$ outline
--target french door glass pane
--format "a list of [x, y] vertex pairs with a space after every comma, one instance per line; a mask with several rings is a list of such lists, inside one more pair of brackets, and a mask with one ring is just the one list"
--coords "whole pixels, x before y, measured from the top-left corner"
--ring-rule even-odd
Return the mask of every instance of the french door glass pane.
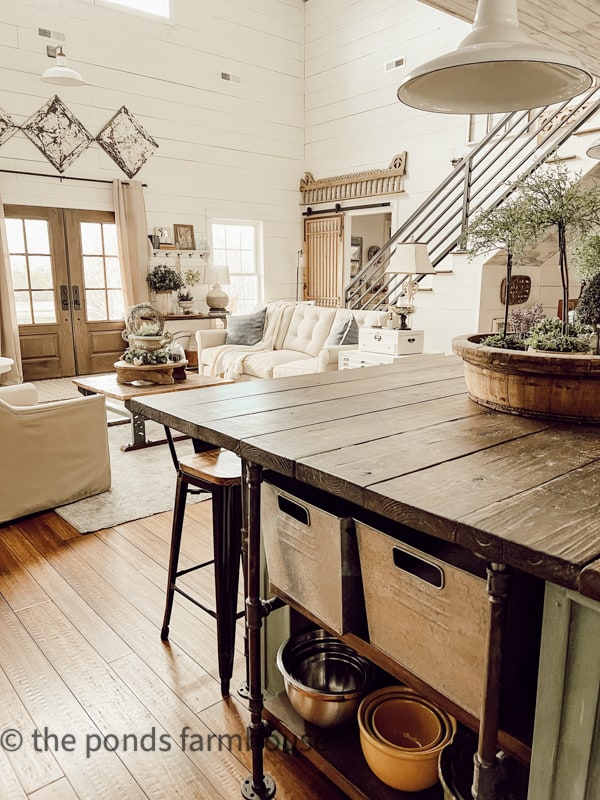
[[56, 317], [53, 291], [34, 291], [31, 296], [32, 298], [34, 323], [40, 324], [45, 323], [55, 323]]
[[7, 239], [16, 307], [18, 324], [55, 323], [57, 319], [53, 291], [54, 287], [50, 246], [48, 222], [44, 220], [17, 218], [6, 218]]
[[32, 324], [33, 320], [30, 298], [30, 295], [28, 291], [15, 291], [15, 301], [18, 324]]
[[27, 248], [28, 253], [50, 254], [50, 249], [48, 225], [47, 220], [25, 219], [25, 225]]
[[107, 312], [107, 300], [105, 290], [86, 290], [86, 299], [87, 319], [90, 321], [104, 321], [108, 319]]
[[121, 289], [120, 263], [118, 253], [116, 227], [114, 223], [80, 223], [84, 273], [84, 285], [87, 321], [124, 320], [124, 306]]
[[52, 290], [53, 286], [52, 268], [50, 256], [40, 256], [30, 256], [29, 261], [30, 285], [32, 289], [43, 289]]

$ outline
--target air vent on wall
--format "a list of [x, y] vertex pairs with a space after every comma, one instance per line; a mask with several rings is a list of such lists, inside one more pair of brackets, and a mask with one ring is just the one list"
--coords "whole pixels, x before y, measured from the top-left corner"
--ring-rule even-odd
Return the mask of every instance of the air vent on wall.
[[384, 72], [389, 72], [400, 68], [405, 65], [405, 57], [400, 57], [389, 61], [384, 64]]
[[65, 42], [66, 38], [64, 33], [43, 28], [37, 28], [37, 34], [39, 38], [50, 39], [56, 41]]
[[236, 83], [240, 83], [240, 77], [241, 76], [226, 72], [221, 72], [220, 75], [221, 79], [225, 81], [228, 81]]

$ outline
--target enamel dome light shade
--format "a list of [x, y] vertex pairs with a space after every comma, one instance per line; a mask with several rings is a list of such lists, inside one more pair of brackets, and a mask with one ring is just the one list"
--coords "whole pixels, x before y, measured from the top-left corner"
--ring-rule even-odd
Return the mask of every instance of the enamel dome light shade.
[[80, 74], [66, 64], [66, 58], [61, 46], [56, 47], [56, 64], [44, 71], [41, 77], [43, 81], [48, 83], [65, 86], [79, 86], [85, 84]]
[[576, 57], [532, 41], [518, 22], [517, 0], [479, 0], [472, 30], [458, 46], [456, 50], [427, 62], [409, 73], [400, 84], [397, 93], [398, 99], [405, 104], [421, 110], [442, 113], [468, 114], [508, 112], [541, 107], [567, 100], [587, 90], [593, 84], [593, 76]]

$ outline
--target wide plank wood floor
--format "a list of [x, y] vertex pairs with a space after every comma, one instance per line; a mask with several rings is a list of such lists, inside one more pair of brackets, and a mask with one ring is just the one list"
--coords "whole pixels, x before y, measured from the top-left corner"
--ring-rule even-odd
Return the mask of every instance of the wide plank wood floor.
[[[170, 511], [93, 534], [81, 535], [52, 511], [0, 527], [0, 800], [212, 800], [241, 798], [240, 784], [250, 771], [250, 755], [245, 744], [246, 704], [236, 696], [226, 701], [221, 698], [218, 680], [215, 624], [212, 619], [183, 598], [176, 597], [169, 643], [160, 641], [171, 518]], [[284, 800], [341, 800], [344, 796], [299, 755], [277, 751], [265, 753], [265, 769], [277, 782], [277, 798]], [[181, 566], [210, 558], [210, 501], [187, 507]], [[212, 572], [207, 569], [189, 575], [188, 586], [212, 602]], [[232, 690], [245, 678], [241, 621]]]

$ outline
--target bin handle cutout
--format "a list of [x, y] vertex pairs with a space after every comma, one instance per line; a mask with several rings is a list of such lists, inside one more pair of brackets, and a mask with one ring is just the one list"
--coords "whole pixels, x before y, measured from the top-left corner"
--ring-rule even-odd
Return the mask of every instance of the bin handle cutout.
[[309, 510], [305, 507], [296, 503], [289, 499], [279, 494], [277, 497], [279, 509], [284, 513], [293, 518], [302, 524], [309, 526], [310, 524], [310, 515]]
[[393, 547], [393, 555], [394, 565], [398, 568], [429, 584], [435, 588], [442, 589], [445, 582], [443, 570], [438, 566], [418, 556], [412, 554], [397, 547]]

